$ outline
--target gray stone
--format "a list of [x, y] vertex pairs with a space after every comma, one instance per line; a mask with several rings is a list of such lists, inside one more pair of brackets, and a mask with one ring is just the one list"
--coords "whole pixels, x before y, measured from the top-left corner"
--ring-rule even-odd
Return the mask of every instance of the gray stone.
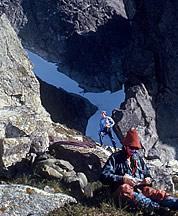
[[[14, 30], [11, 26], [4, 13], [0, 17], [0, 62], [1, 60], [0, 68], [1, 72], [0, 81], [0, 169], [4, 168], [7, 169], [10, 165], [12, 170], [12, 166], [16, 163], [22, 161], [22, 158], [25, 158], [27, 153], [39, 152], [43, 152], [47, 150], [49, 146], [49, 142], [55, 138], [63, 140], [71, 138], [75, 139], [75, 135], [79, 132], [70, 129], [58, 123], [52, 122], [49, 114], [41, 104], [40, 93], [40, 85], [32, 70], [32, 65], [17, 36]], [[16, 171], [14, 166], [14, 176]]]
[[[49, 61], [57, 63], [60, 71], [64, 72], [75, 80], [87, 91], [103, 91], [108, 90], [115, 91], [122, 88], [122, 84], [125, 83], [126, 101], [117, 111], [112, 111], [118, 123], [115, 131], [121, 142], [128, 129], [134, 127], [138, 131], [143, 148], [142, 152], [145, 157], [151, 160], [158, 160], [162, 165], [169, 160], [178, 159], [178, 150], [176, 147], [178, 143], [177, 134], [178, 128], [177, 119], [178, 113], [177, 93], [178, 79], [177, 66], [178, 34], [176, 26], [177, 22], [177, 16], [178, 2], [170, 0], [146, 1], [141, 0], [105, 1], [90, 2], [73, 0], [71, 1], [49, 2], [45, 5], [43, 1], [25, 1], [22, 6], [20, 0], [15, 3], [9, 0], [1, 2], [0, 13], [5, 12], [13, 25], [26, 48], [36, 53]], [[14, 87], [10, 86], [6, 92], [10, 94], [14, 93], [11, 98], [8, 98], [8, 103], [2, 96], [0, 100], [2, 106], [6, 106], [12, 103], [18, 105], [24, 102], [24, 98], [18, 87], [14, 92]], [[3, 74], [3, 71], [8, 71], [8, 66], [12, 67], [14, 55], [8, 55], [12, 62], [7, 61], [7, 65], [3, 65], [6, 61], [4, 51], [4, 43], [1, 44], [2, 52], [0, 67], [0, 73]], [[2, 121], [0, 134], [4, 137], [6, 126], [6, 122]], [[13, 128], [13, 134], [17, 132], [15, 123], [12, 127], [8, 127], [8, 135]], [[6, 85], [11, 79], [11, 74], [8, 74], [10, 78], [3, 81]], [[1, 113], [2, 117], [7, 110], [2, 108]], [[35, 125], [35, 121], [32, 121], [33, 112], [30, 117], [32, 124], [30, 125]], [[18, 70], [23, 71], [23, 67], [20, 65]], [[25, 126], [19, 128], [21, 132]], [[161, 148], [161, 155], [157, 154]], [[28, 135], [28, 130], [23, 131]], [[94, 167], [92, 163], [88, 167]], [[55, 133], [51, 132], [53, 138]], [[12, 54], [11, 50], [7, 54]]]
[[55, 152], [55, 156], [56, 158], [66, 160], [70, 162], [70, 163], [74, 168], [76, 173], [80, 172], [84, 173], [87, 178], [89, 182], [97, 181], [99, 178], [101, 170], [108, 158], [111, 154], [112, 153], [108, 151], [97, 145], [94, 147], [90, 147], [90, 148], [72, 145], [62, 144], [59, 141], [50, 146], [49, 149], [50, 152]]
[[43, 190], [49, 193], [55, 193], [55, 189], [54, 188], [47, 185], [46, 185]]
[[34, 131], [31, 135], [31, 152], [37, 153], [38, 152], [44, 152], [48, 150], [49, 144], [49, 136], [47, 132], [43, 131]]
[[23, 185], [12, 185], [2, 184], [4, 185], [0, 185], [0, 214], [8, 216], [17, 215], [21, 215], [25, 216], [30, 215], [39, 216], [43, 216], [51, 211], [61, 207], [65, 205], [67, 203], [76, 203], [76, 199], [70, 196], [62, 194], [63, 193], [50, 193], [40, 189], [34, 187]]
[[[34, 0], [30, 2], [26, 1], [16, 6], [14, 6], [9, 0], [8, 4], [8, 8], [4, 7], [4, 11], [11, 21], [13, 18], [9, 14], [13, 7], [16, 12], [23, 7], [22, 13], [27, 20], [26, 25], [20, 25], [18, 33], [22, 40], [24, 47], [28, 49], [49, 61], [57, 63], [60, 71], [65, 73], [80, 84], [81, 87], [88, 91], [104, 91], [107, 89], [114, 91], [122, 88], [122, 84], [124, 79], [122, 75], [121, 54], [123, 50], [129, 43], [131, 29], [125, 8], [124, 1], [108, 0], [94, 2], [78, 1], [74, 0], [70, 1], [50, 2], [45, 2], [45, 8], [44, 5], [44, 1], [34, 1]], [[111, 33], [111, 27], [114, 32]], [[101, 63], [97, 64], [96, 65], [96, 61]], [[42, 31], [44, 35], [40, 35]], [[56, 19], [59, 21], [56, 24]], [[94, 44], [95, 49], [92, 48]]]
[[1, 150], [2, 148], [1, 155], [2, 162], [1, 166], [7, 167], [21, 160], [29, 151], [30, 146], [31, 142], [28, 136], [36, 129], [37, 123], [40, 115], [42, 120], [43, 119], [51, 122], [49, 115], [42, 106], [39, 95], [39, 84], [35, 76], [32, 71], [32, 66], [28, 58], [28, 57], [10, 24], [5, 15], [0, 16], [0, 44], [1, 59], [3, 64], [1, 68], [0, 85], [1, 89], [0, 91], [1, 103], [0, 107], [1, 135]]
[[121, 141], [122, 141], [124, 137], [131, 128], [135, 128], [137, 131], [139, 135], [140, 139], [140, 141], [144, 149], [144, 154], [147, 155], [149, 150], [152, 148], [158, 139], [158, 135], [156, 132], [155, 111], [154, 109], [151, 101], [152, 99], [149, 95], [144, 85], [140, 85], [142, 86], [136, 86], [132, 88], [130, 88], [126, 95], [126, 100], [122, 105], [121, 109], [115, 109], [112, 114], [112, 116], [115, 122], [114, 130]]
[[27, 153], [29, 152], [30, 148], [30, 139], [27, 137], [23, 137], [19, 138], [9, 138], [1, 139], [0, 143], [2, 150], [0, 153], [0, 156], [3, 162], [4, 163], [0, 165], [3, 166], [7, 167], [13, 165], [18, 162], [22, 160], [22, 158], [25, 158]]
[[64, 124], [68, 127], [76, 130], [82, 132], [84, 135], [85, 133], [88, 121], [89, 118], [97, 111], [97, 107], [90, 103], [88, 99], [82, 97], [76, 94], [66, 92], [66, 91], [61, 88], [56, 88], [56, 87], [42, 81], [42, 80], [38, 79], [40, 83], [40, 90], [41, 100], [43, 105], [50, 114], [51, 115], [51, 119], [55, 122], [60, 122], [58, 123]]

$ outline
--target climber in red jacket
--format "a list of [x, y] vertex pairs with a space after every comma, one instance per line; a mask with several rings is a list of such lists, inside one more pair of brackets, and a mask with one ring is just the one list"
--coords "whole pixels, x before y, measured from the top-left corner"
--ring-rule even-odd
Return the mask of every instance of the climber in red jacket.
[[167, 207], [173, 210], [178, 210], [178, 199], [171, 196], [163, 190], [156, 190], [151, 187], [151, 176], [149, 171], [141, 156], [136, 151], [141, 148], [138, 135], [136, 130], [132, 128], [127, 134], [123, 142], [122, 141], [123, 146], [122, 150], [111, 155], [103, 168], [100, 178], [100, 180], [103, 184], [110, 185], [114, 195], [121, 198], [125, 200], [132, 200], [136, 204], [142, 208], [146, 208], [151, 210], [159, 210], [160, 206]]

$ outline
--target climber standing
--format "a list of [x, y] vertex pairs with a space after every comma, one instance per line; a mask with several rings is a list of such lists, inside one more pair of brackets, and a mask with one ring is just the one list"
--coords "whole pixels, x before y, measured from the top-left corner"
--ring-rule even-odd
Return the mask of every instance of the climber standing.
[[142, 149], [140, 144], [138, 135], [136, 130], [132, 128], [127, 134], [125, 138], [122, 143], [124, 148], [122, 150], [111, 155], [103, 168], [101, 173], [100, 180], [103, 184], [110, 185], [113, 192], [113, 194], [116, 198], [120, 198], [124, 200], [132, 202], [139, 207], [148, 210], [148, 212], [153, 210], [159, 212], [162, 207], [167, 207], [172, 210], [178, 210], [178, 199], [171, 196], [163, 190], [157, 190], [151, 187], [151, 176], [149, 171], [141, 155], [137, 154], [137, 150]]
[[115, 150], [116, 150], [116, 143], [112, 134], [111, 128], [113, 127], [115, 123], [113, 119], [111, 117], [107, 116], [106, 111], [101, 111], [101, 115], [102, 117], [100, 121], [99, 136], [99, 138], [101, 146], [103, 146], [103, 139], [104, 135], [108, 135], [110, 139]]

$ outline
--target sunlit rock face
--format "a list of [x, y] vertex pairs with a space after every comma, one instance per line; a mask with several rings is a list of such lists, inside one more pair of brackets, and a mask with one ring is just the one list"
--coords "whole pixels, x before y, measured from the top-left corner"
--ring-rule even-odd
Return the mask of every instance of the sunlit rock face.
[[[35, 215], [37, 216], [46, 215], [51, 211], [56, 210], [54, 209], [62, 207], [66, 204], [71, 203], [77, 203], [76, 199], [70, 196], [60, 193], [56, 193], [48, 192], [46, 191], [35, 187], [17, 184], [1, 184], [0, 187], [0, 191], [1, 208], [2, 214], [7, 215]], [[48, 202], [45, 201], [48, 200]]]
[[[160, 145], [163, 146], [168, 145], [171, 149], [171, 154], [165, 152], [165, 156], [160, 156], [163, 164], [165, 158], [177, 159], [177, 150], [175, 147], [178, 143], [178, 94], [177, 51], [178, 41], [177, 18], [178, 2], [170, 0], [146, 1], [141, 0], [107, 1], [46, 1], [24, 1], [12, 6], [10, 1], [6, 4], [2, 2], [1, 7], [8, 15], [15, 27], [20, 26], [18, 29], [19, 35], [25, 47], [50, 61], [57, 63], [60, 70], [76, 80], [85, 91], [90, 91], [97, 92], [107, 90], [114, 91], [120, 89], [123, 83], [125, 84], [126, 98], [125, 102], [121, 107], [121, 111], [113, 110], [113, 117], [116, 122], [116, 129], [118, 137], [122, 140], [123, 137], [131, 127], [135, 127], [138, 131], [142, 141], [145, 146], [144, 150], [145, 157], [150, 158], [155, 158]], [[18, 25], [17, 18], [12, 19], [9, 11], [13, 9], [15, 10], [19, 9], [25, 16], [19, 16], [23, 21]], [[129, 115], [129, 120], [125, 117]], [[116, 114], [120, 112], [123, 114]]]
[[30, 150], [32, 144], [36, 146], [32, 148], [40, 152], [46, 151], [49, 145], [49, 141], [56, 138], [62, 140], [69, 139], [71, 137], [75, 136], [75, 131], [69, 135], [68, 131], [69, 129], [60, 124], [56, 124], [52, 122], [50, 115], [41, 104], [40, 93], [40, 85], [32, 70], [32, 65], [17, 36], [14, 30], [11, 26], [5, 14], [0, 16], [0, 169], [12, 166], [26, 157], [26, 155]]
[[5, 15], [0, 16], [0, 60], [1, 64], [0, 69], [0, 87], [1, 85], [0, 92], [0, 123], [1, 153], [1, 166], [6, 166], [11, 165], [16, 162], [21, 160], [22, 156], [23, 158], [30, 149], [30, 141], [29, 136], [37, 127], [39, 118], [40, 119], [51, 122], [49, 114], [44, 109], [41, 104], [40, 96], [39, 85], [38, 81], [32, 71], [32, 66], [29, 60], [27, 55], [18, 39], [16, 34]]

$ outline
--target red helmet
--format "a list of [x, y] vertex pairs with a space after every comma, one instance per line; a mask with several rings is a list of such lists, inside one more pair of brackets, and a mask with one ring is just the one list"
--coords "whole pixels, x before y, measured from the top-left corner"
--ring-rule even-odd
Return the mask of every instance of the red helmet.
[[122, 143], [124, 147], [125, 146], [131, 146], [136, 148], [141, 149], [141, 146], [139, 141], [139, 137], [137, 131], [135, 129], [131, 129], [131, 130], [127, 132], [127, 134]]

